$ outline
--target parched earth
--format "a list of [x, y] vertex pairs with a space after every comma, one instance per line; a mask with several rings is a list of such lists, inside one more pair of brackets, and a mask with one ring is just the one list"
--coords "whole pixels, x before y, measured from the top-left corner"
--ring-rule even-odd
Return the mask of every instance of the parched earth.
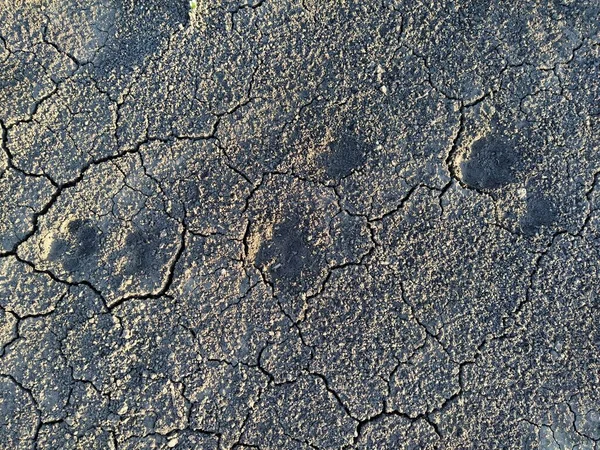
[[9, 450], [280, 449], [600, 449], [600, 157], [600, 2], [596, 0], [429, 1], [423, 0], [201, 0], [191, 5], [183, 0], [0, 0], [0, 448]]

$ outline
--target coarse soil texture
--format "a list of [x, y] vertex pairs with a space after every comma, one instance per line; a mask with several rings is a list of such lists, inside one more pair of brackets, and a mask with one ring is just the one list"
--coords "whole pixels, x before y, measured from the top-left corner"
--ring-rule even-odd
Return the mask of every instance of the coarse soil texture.
[[338, 449], [391, 450], [600, 449], [600, 0], [195, 0], [0, 0], [0, 448], [8, 450], [281, 450]]

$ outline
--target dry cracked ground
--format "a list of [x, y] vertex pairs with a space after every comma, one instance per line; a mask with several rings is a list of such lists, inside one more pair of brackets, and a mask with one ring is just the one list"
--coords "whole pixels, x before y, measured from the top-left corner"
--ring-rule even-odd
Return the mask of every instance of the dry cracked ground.
[[0, 448], [9, 450], [260, 449], [600, 449], [600, 133], [600, 2], [596, 0], [485, 1], [363, 0], [201, 0], [191, 6], [182, 0], [0, 0]]

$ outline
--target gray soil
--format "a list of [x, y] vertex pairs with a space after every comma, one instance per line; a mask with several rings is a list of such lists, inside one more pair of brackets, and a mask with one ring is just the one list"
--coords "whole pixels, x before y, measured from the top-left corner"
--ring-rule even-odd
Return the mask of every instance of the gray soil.
[[596, 0], [427, 1], [423, 0], [198, 0], [195, 9], [183, 0], [0, 0], [0, 448], [9, 450], [282, 449], [600, 449], [600, 186], [600, 2]]

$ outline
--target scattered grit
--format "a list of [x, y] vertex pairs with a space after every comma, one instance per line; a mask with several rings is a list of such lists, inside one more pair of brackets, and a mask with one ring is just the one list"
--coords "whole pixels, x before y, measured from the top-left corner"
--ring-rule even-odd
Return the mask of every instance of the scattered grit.
[[202, 0], [0, 0], [0, 448], [9, 450], [282, 449], [600, 449], [600, 53], [600, 2], [596, 0], [429, 1], [421, 0]]

